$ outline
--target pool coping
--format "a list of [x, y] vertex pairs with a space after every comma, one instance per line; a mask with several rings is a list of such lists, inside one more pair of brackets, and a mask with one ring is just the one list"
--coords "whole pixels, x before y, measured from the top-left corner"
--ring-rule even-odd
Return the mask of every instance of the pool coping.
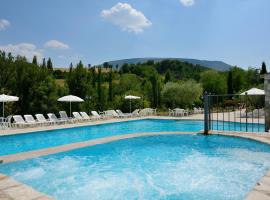
[[47, 148], [36, 150], [7, 155], [1, 156], [0, 155], [0, 159], [1, 163], [7, 163], [25, 160], [28, 159], [54, 154], [60, 153], [77, 149], [103, 144], [120, 140], [133, 138], [151, 136], [166, 135], [193, 134], [197, 134], [197, 132], [144, 132], [142, 133], [134, 133], [119, 135], [88, 140], [86, 141], [79, 142], [56, 146], [54, 147]]
[[51, 200], [55, 199], [43, 193], [37, 191], [31, 187], [27, 185], [21, 183], [3, 174], [0, 174], [0, 199], [3, 200]]

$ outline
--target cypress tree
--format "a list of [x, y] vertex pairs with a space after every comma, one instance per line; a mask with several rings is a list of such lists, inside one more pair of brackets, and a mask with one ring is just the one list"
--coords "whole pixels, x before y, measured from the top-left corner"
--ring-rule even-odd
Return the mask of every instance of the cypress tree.
[[101, 85], [102, 79], [101, 75], [102, 77], [101, 71], [101, 67], [99, 67], [98, 70], [97, 84], [97, 88], [98, 104], [99, 110], [102, 110], [103, 109], [102, 100], [102, 96]]
[[233, 94], [233, 82], [232, 75], [232, 71], [230, 70], [228, 74], [227, 83], [227, 94]]
[[47, 69], [51, 71], [53, 71], [53, 65], [50, 57], [47, 62]]
[[172, 78], [171, 71], [169, 70], [167, 70], [165, 74], [165, 78], [164, 83], [170, 82]]
[[41, 68], [44, 69], [46, 68], [46, 61], [44, 57], [42, 63]]
[[96, 68], [94, 67], [91, 68], [92, 78], [92, 87], [95, 88], [96, 88]]
[[267, 74], [267, 68], [265, 62], [262, 62], [262, 65], [261, 69], [260, 74]]
[[32, 61], [32, 65], [33, 64], [37, 65], [38, 63], [37, 62], [37, 58], [38, 57], [34, 56]]
[[108, 101], [111, 102], [113, 101], [112, 84], [112, 74], [113, 76], [112, 72], [113, 74], [112, 70], [112, 66], [110, 66], [109, 79], [109, 89], [108, 93], [109, 91], [108, 97]]

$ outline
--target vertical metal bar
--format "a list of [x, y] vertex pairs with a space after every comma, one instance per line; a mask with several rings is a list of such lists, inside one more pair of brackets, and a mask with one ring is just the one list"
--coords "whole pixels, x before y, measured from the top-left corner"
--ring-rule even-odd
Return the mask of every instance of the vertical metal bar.
[[204, 97], [204, 134], [208, 134], [209, 128], [209, 117], [208, 119], [209, 115], [209, 102], [208, 98], [209, 98], [207, 94], [205, 94]]
[[208, 116], [209, 123], [208, 126], [208, 130], [210, 128], [211, 129], [212, 120], [211, 122], [212, 118], [211, 120], [211, 104], [210, 99], [211, 101], [210, 97], [212, 96], [208, 95], [207, 97], [209, 97], [207, 99], [208, 103], [208, 107], [209, 111]]
[[248, 122], [247, 109], [247, 92], [245, 93], [245, 97], [246, 111], [246, 116], [245, 114], [246, 118], [246, 132], [248, 132]]
[[222, 107], [223, 121], [223, 132], [224, 130], [224, 111], [225, 107], [224, 102], [224, 95], [222, 98], [222, 105], [223, 103]]
[[235, 105], [233, 104], [234, 118], [233, 122], [234, 124], [234, 131], [236, 131], [236, 122], [235, 109]]
[[216, 105], [216, 109], [217, 117], [216, 121], [217, 125], [217, 130], [219, 130], [218, 127], [218, 96], [216, 96], [216, 103], [217, 101]]
[[259, 124], [260, 126], [259, 121], [259, 106], [257, 110], [258, 110], [258, 133], [260, 131], [260, 127]]
[[230, 130], [230, 108], [231, 107], [227, 108], [228, 118], [228, 122], [229, 120], [228, 124], [229, 132]]
[[241, 106], [241, 102], [242, 104], [241, 100], [241, 96], [239, 97], [240, 101], [240, 132], [242, 129], [242, 122], [241, 118], [242, 120], [242, 116], [241, 109], [242, 111]]
[[252, 108], [252, 133], [253, 131], [253, 127], [254, 125], [253, 122], [254, 124], [253, 119], [253, 114], [254, 110]]

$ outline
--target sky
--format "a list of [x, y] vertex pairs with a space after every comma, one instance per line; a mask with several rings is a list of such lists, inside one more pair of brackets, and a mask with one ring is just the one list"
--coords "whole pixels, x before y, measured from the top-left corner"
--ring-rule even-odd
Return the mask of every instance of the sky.
[[55, 67], [68, 67], [70, 63], [76, 64], [81, 60], [85, 65], [89, 64], [94, 65], [113, 60], [129, 58], [148, 57], [173, 57], [223, 61], [229, 64], [245, 68], [250, 67], [260, 67], [263, 60], [270, 67], [270, 0], [127, 0], [123, 1], [113, 0], [1, 0], [0, 9], [0, 49], [25, 56], [31, 61], [34, 54], [40, 59], [51, 57]]

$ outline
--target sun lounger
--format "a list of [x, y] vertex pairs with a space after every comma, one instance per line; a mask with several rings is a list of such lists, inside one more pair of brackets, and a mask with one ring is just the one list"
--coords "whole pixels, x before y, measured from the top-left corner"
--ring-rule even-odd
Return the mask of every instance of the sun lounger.
[[124, 113], [120, 110], [119, 109], [117, 110], [116, 111], [120, 117], [130, 117], [133, 115], [130, 113]]
[[67, 123], [67, 120], [61, 118], [57, 118], [55, 114], [53, 113], [48, 113], [47, 115], [50, 121], [57, 124], [63, 123]]
[[81, 115], [83, 119], [87, 121], [91, 120], [91, 117], [85, 112], [80, 112]]
[[70, 117], [69, 118], [66, 112], [66, 111], [61, 111], [59, 112], [61, 119], [63, 119], [69, 122], [74, 123], [74, 118]]
[[98, 111], [91, 111], [92, 117], [92, 119], [102, 119], [105, 118], [101, 115], [96, 112]]
[[41, 123], [36, 120], [35, 120], [33, 116], [28, 114], [29, 115], [24, 115], [25, 121], [28, 123], [32, 123], [34, 125], [39, 125], [43, 124]]
[[139, 113], [140, 116], [149, 116], [157, 114], [156, 113], [156, 109], [149, 108], [145, 108], [139, 111]]
[[116, 111], [112, 110], [106, 110], [108, 111], [104, 111], [104, 115], [108, 117], [109, 118], [119, 118], [120, 117], [117, 113]]
[[48, 125], [54, 123], [54, 122], [49, 120], [45, 118], [43, 114], [36, 114], [35, 116], [38, 122], [39, 122], [44, 125]]
[[75, 120], [79, 121], [80, 122], [85, 121], [83, 117], [78, 113], [80, 112], [74, 112], [72, 113], [73, 115]]
[[140, 117], [140, 113], [139, 115], [140, 109], [135, 109], [131, 114], [132, 117]]
[[15, 126], [22, 127], [28, 126], [32, 126], [35, 124], [27, 122], [26, 122], [21, 115], [14, 115], [13, 117], [14, 121], [13, 125]]

